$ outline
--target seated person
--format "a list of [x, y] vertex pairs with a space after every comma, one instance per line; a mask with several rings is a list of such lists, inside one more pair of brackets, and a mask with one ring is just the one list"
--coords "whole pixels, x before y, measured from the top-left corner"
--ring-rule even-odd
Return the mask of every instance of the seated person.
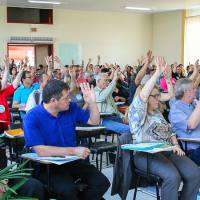
[[182, 78], [185, 78], [184, 72], [184, 68], [182, 64], [180, 64], [177, 66], [174, 65], [173, 74], [172, 72], [173, 79], [174, 77], [177, 81], [178, 80]]
[[41, 74], [43, 75], [40, 75], [38, 79], [40, 87], [38, 90], [34, 90], [29, 96], [27, 101], [25, 111], [27, 112], [34, 107], [42, 102], [42, 93], [43, 89], [49, 80], [50, 79], [49, 75], [45, 74]]
[[121, 96], [120, 92], [118, 88], [114, 88], [116, 89], [114, 90], [112, 96], [115, 102], [124, 102], [125, 104], [126, 98], [122, 97], [122, 94]]
[[119, 78], [117, 82], [116, 88], [118, 89], [118, 95], [126, 100], [127, 98], [128, 100], [129, 94], [129, 86], [125, 76], [123, 73], [120, 73]]
[[96, 85], [95, 89], [94, 87], [97, 104], [100, 112], [109, 113], [111, 113], [111, 116], [104, 117], [102, 123], [102, 125], [106, 127], [106, 129], [113, 131], [119, 134], [127, 133], [131, 133], [128, 125], [124, 123], [124, 115], [118, 111], [117, 107], [112, 96], [112, 94], [116, 86], [116, 83], [118, 79], [118, 70], [115, 70], [113, 79], [109, 84], [109, 78], [107, 74], [105, 73], [101, 73], [97, 75], [96, 80]]
[[[57, 194], [59, 200], [67, 200], [65, 199], [78, 200], [75, 182], [76, 179], [81, 178], [83, 182], [87, 184], [87, 188], [83, 193], [81, 199], [85, 199], [96, 200], [101, 199], [104, 194], [110, 186], [109, 182], [105, 176], [93, 166], [84, 160], [89, 156], [90, 152], [88, 148], [76, 146], [76, 136], [75, 127], [78, 122], [86, 124], [98, 125], [100, 121], [100, 117], [95, 97], [94, 90], [90, 88], [88, 84], [81, 85], [81, 87], [85, 102], [88, 104], [89, 110], [83, 110], [74, 103], [70, 103], [69, 86], [65, 83], [59, 80], [50, 80], [43, 90], [43, 104], [37, 106], [28, 112], [24, 119], [24, 131], [26, 146], [31, 148], [40, 156], [58, 156], [75, 155], [80, 157], [82, 159], [59, 166], [51, 166], [51, 187], [53, 192]], [[47, 180], [44, 172], [46, 168], [43, 169], [40, 165], [40, 175], [38, 178], [44, 182]]]
[[[11, 85], [7, 85], [8, 77], [9, 63], [5, 64], [5, 68], [2, 81], [0, 81], [0, 134], [3, 134], [5, 130], [6, 130], [9, 128], [10, 122], [10, 111], [9, 106], [7, 101], [8, 97], [12, 96], [15, 90], [18, 86], [20, 82], [21, 77], [23, 70], [21, 67], [19, 70], [19, 72], [14, 80]], [[2, 163], [6, 165], [7, 163], [6, 150], [5, 146], [0, 146], [1, 162]], [[0, 170], [1, 168], [1, 164], [0, 165]]]
[[[187, 138], [200, 138], [200, 102], [197, 102], [196, 106], [193, 106], [193, 100], [195, 99], [196, 95], [196, 89], [195, 89], [192, 81], [186, 78], [177, 81], [175, 85], [175, 100], [171, 102], [170, 112], [169, 115], [169, 119], [171, 123], [173, 131], [175, 132], [178, 137]], [[200, 144], [196, 143], [188, 143], [188, 154], [191, 159], [199, 165], [200, 165]]]
[[[196, 200], [200, 185], [200, 170], [196, 164], [186, 156], [179, 146], [176, 138], [175, 134], [171, 131], [170, 126], [166, 121], [159, 110], [159, 100], [163, 101], [163, 97], [155, 86], [156, 82], [159, 77], [166, 69], [166, 64], [162, 58], [158, 57], [156, 61], [157, 67], [155, 72], [152, 76], [146, 83], [139, 93], [134, 99], [130, 106], [129, 117], [129, 122], [131, 131], [136, 137], [137, 142], [142, 142], [147, 141], [152, 142], [166, 142], [171, 144], [175, 146], [172, 152], [165, 152], [153, 154], [150, 155], [149, 164], [149, 173], [159, 176], [162, 180], [161, 193], [161, 200], [178, 200], [178, 192], [181, 181], [183, 181], [183, 186], [180, 199], [183, 200]], [[134, 162], [136, 167], [141, 170], [146, 171], [147, 167], [146, 165], [147, 161], [146, 153], [141, 152], [137, 152], [134, 157]], [[168, 86], [169, 88], [171, 83], [169, 80]]]
[[39, 88], [39, 84], [37, 83], [33, 83], [32, 80], [31, 73], [28, 71], [24, 71], [22, 75], [21, 81], [22, 79], [22, 85], [14, 92], [13, 101], [13, 107], [15, 108], [19, 108], [21, 117], [23, 118], [25, 114], [25, 109], [28, 98], [31, 93], [35, 90]]
[[10, 124], [10, 115], [9, 106], [7, 101], [8, 97], [12, 96], [15, 90], [18, 86], [20, 83], [20, 81], [23, 71], [22, 67], [21, 69], [20, 67], [19, 72], [16, 77], [12, 83], [13, 84], [8, 85], [8, 79], [9, 63], [5, 63], [5, 69], [3, 74], [3, 78], [1, 82], [0, 80], [0, 134], [4, 132], [4, 130], [8, 129], [8, 127]]
[[62, 80], [62, 74], [60, 69], [55, 69], [53, 72], [53, 78], [57, 80]]

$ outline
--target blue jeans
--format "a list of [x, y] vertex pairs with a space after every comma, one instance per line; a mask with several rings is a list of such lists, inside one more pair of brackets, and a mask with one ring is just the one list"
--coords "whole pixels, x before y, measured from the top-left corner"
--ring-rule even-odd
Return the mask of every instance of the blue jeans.
[[119, 134], [128, 133], [130, 133], [130, 130], [129, 125], [123, 123], [122, 119], [117, 116], [108, 116], [110, 117], [105, 117], [102, 122], [102, 125], [106, 127], [107, 130], [110, 130]]
[[190, 159], [194, 161], [197, 165], [200, 165], [200, 146], [199, 148], [191, 150], [188, 151], [188, 155]]

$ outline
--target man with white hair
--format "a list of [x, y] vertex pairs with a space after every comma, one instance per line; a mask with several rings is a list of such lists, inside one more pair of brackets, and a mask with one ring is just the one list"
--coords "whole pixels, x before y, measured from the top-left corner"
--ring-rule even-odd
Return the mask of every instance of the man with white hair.
[[120, 134], [126, 133], [130, 133], [130, 130], [128, 125], [123, 123], [124, 119], [124, 115], [118, 111], [113, 98], [112, 94], [116, 86], [116, 83], [118, 79], [118, 70], [115, 70], [113, 79], [109, 84], [109, 78], [108, 74], [104, 73], [99, 73], [96, 77], [96, 86], [94, 89], [97, 103], [100, 113], [111, 113], [111, 115], [104, 117], [102, 121], [102, 125], [106, 127], [108, 129]]
[[[172, 126], [173, 131], [175, 132], [178, 137], [189, 138], [200, 138], [200, 102], [197, 102], [195, 107], [193, 104], [194, 100], [196, 97], [196, 89], [192, 81], [186, 78], [183, 78], [178, 80], [175, 85], [175, 98], [176, 98], [172, 103], [171, 101], [171, 106], [169, 115], [169, 119]], [[188, 143], [188, 150], [189, 156], [193, 161], [199, 165], [200, 163], [200, 144], [194, 143]]]

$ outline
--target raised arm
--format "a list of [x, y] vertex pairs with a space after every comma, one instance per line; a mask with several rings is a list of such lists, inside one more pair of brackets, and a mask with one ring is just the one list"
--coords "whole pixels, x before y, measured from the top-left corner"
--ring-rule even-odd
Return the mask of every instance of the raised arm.
[[92, 59], [90, 57], [86, 66], [86, 71], [88, 71], [89, 66], [91, 63]]
[[45, 61], [48, 67], [47, 68], [47, 73], [51, 78], [53, 71], [54, 67], [53, 64], [52, 54], [51, 56], [47, 56], [45, 57]]
[[192, 129], [192, 130], [194, 129], [199, 125], [200, 121], [200, 102], [197, 102], [197, 104], [194, 110], [188, 119], [188, 129]]
[[189, 78], [191, 80], [195, 82], [196, 79], [198, 75], [198, 74], [199, 60], [199, 59], [195, 62], [193, 72]]
[[97, 55], [97, 65], [100, 65], [101, 58], [100, 55]]
[[84, 60], [82, 60], [81, 65], [84, 69]]
[[148, 67], [153, 60], [154, 57], [152, 55], [152, 51], [149, 50], [147, 53], [146, 57], [147, 58], [143, 59], [143, 64], [141, 65], [143, 65], [139, 72], [138, 73], [135, 79], [135, 83], [137, 86], [141, 84], [140, 83], [142, 79], [145, 75]]
[[92, 85], [90, 89], [90, 87], [88, 83], [84, 83], [80, 85], [82, 93], [83, 93], [83, 97], [86, 104], [87, 104], [90, 111], [90, 117], [88, 121], [88, 124], [93, 125], [98, 125], [100, 122], [100, 115], [96, 101], [95, 93]]
[[[200, 81], [200, 72], [198, 72], [197, 78], [196, 79], [194, 83], [194, 87], [197, 88], [199, 87]], [[198, 70], [199, 71], [199, 68]]]
[[76, 73], [74, 68], [70, 69], [69, 70], [69, 74], [71, 79], [70, 84], [70, 92], [74, 93], [72, 92], [76, 91], [77, 87], [76, 82]]
[[5, 89], [7, 85], [8, 78], [9, 74], [9, 60], [8, 56], [5, 56], [4, 61], [4, 70], [1, 82], [1, 89]]
[[24, 67], [22, 66], [20, 66], [19, 71], [17, 75], [12, 84], [15, 90], [19, 85], [21, 80], [22, 74], [24, 70]]
[[106, 88], [102, 90], [100, 94], [98, 95], [97, 100], [99, 102], [101, 102], [105, 100], [114, 90], [116, 86], [116, 83], [118, 79], [119, 75], [118, 76], [119, 70], [115, 70], [113, 78], [111, 82]]
[[[61, 72], [63, 68], [64, 70], [64, 66], [61, 61], [61, 60], [58, 56], [54, 56], [54, 62], [58, 64], [60, 69], [61, 69]], [[73, 59], [72, 61], [74, 62]]]
[[152, 76], [147, 82], [142, 89], [140, 93], [140, 95], [141, 99], [145, 102], [147, 102], [148, 99], [150, 94], [153, 89], [155, 85], [157, 80], [162, 72], [165, 70], [166, 66], [166, 64], [163, 58], [161, 57], [157, 57], [155, 63], [156, 61], [156, 70], [155, 72]]

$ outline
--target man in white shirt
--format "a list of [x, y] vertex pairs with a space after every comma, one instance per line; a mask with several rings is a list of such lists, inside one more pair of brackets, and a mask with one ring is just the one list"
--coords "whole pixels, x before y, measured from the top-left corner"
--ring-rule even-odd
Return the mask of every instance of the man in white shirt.
[[34, 90], [29, 96], [28, 100], [26, 104], [25, 111], [27, 112], [33, 108], [37, 105], [41, 103], [42, 101], [42, 93], [43, 89], [46, 85], [50, 78], [49, 75], [45, 74], [43, 74], [39, 77], [39, 81], [40, 87], [38, 90]]
[[104, 126], [108, 129], [120, 134], [126, 133], [130, 133], [130, 130], [129, 125], [125, 124], [124, 121], [125, 119], [123, 114], [119, 112], [112, 96], [112, 94], [116, 86], [116, 83], [118, 79], [118, 70], [115, 70], [113, 78], [112, 80], [109, 84], [109, 76], [105, 73], [99, 73], [96, 77], [96, 86], [94, 89], [97, 103], [100, 113], [110, 113], [112, 114], [106, 117], [103, 117], [102, 124]]

